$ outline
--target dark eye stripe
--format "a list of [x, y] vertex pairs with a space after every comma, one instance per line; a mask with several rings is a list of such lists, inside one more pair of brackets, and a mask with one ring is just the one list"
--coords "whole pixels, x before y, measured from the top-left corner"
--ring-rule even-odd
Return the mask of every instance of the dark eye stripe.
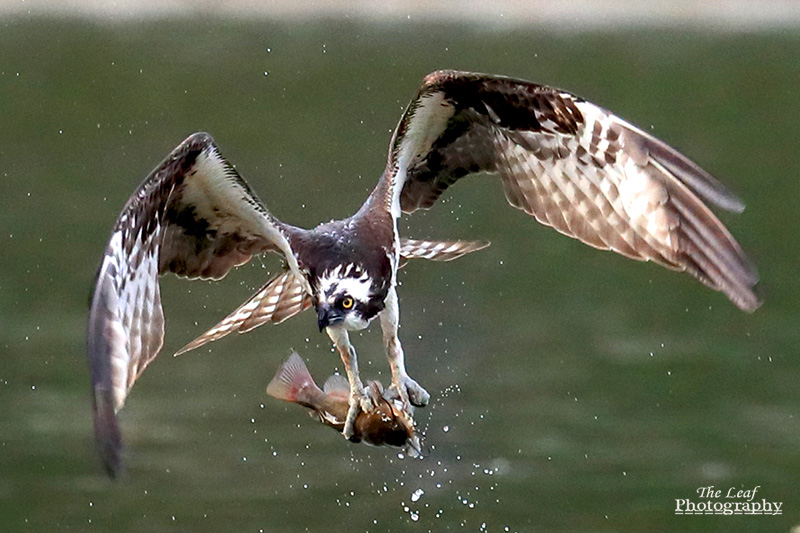
[[330, 286], [325, 293], [326, 297], [330, 297], [331, 295], [335, 294], [337, 289], [338, 289], [338, 284], [339, 283], [335, 282], [330, 285]]

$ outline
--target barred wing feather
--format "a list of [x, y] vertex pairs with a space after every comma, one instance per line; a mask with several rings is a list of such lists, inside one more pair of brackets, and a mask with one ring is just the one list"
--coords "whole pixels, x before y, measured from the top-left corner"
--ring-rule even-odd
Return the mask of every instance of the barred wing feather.
[[121, 442], [115, 416], [136, 380], [157, 355], [163, 345], [164, 323], [158, 277], [167, 271], [188, 278], [220, 279], [232, 268], [248, 261], [252, 255], [268, 251], [282, 252], [291, 266], [297, 264], [279, 221], [273, 218], [239, 175], [220, 155], [210, 136], [199, 132], [187, 138], [144, 180], [125, 205], [114, 227], [100, 266], [91, 302], [87, 335], [87, 355], [93, 390], [96, 435], [108, 472], [113, 475], [118, 471]]
[[519, 80], [453, 71], [441, 71], [430, 74], [402, 117], [391, 143], [385, 176], [389, 181], [388, 203], [395, 217], [432, 206], [448, 187], [466, 175], [481, 172], [498, 173], [508, 202], [542, 223], [596, 248], [610, 250], [637, 260], [652, 261], [674, 270], [685, 271], [709, 286], [726, 294], [733, 303], [745, 311], [753, 311], [761, 304], [753, 289], [759, 276], [735, 239], [704, 202], [739, 213], [745, 206], [717, 180], [674, 149], [609, 112], [570, 93]]

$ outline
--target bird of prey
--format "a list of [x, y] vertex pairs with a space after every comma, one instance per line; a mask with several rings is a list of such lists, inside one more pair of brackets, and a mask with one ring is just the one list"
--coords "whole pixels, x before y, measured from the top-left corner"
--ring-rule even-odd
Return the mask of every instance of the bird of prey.
[[430, 395], [407, 374], [398, 329], [397, 271], [403, 261], [418, 258], [447, 261], [487, 246], [486, 242], [409, 240], [399, 237], [397, 222], [402, 214], [431, 207], [446, 189], [467, 175], [479, 173], [498, 175], [508, 202], [542, 223], [591, 246], [688, 273], [706, 285], [725, 294], [740, 309], [752, 312], [761, 304], [754, 291], [758, 275], [742, 249], [706, 204], [741, 213], [745, 205], [707, 172], [674, 149], [608, 111], [568, 92], [512, 78], [457, 71], [439, 71], [429, 74], [403, 114], [390, 142], [385, 169], [361, 208], [349, 218], [327, 222], [308, 231], [277, 220], [223, 156], [208, 133], [196, 133], [187, 138], [151, 172], [126, 203], [115, 225], [100, 265], [90, 307], [87, 348], [93, 391], [95, 433], [108, 473], [119, 472], [122, 441], [115, 416], [136, 380], [157, 355], [163, 344], [164, 324], [158, 278], [167, 271], [186, 278], [219, 279], [255, 255], [270, 251], [283, 255], [285, 267], [235, 311], [180, 351], [190, 350], [234, 332], [245, 332], [268, 322], [279, 323], [313, 306], [320, 330], [325, 330], [341, 358], [350, 386], [349, 409], [343, 435], [351, 437], [356, 414], [372, 408], [360, 379], [356, 352], [347, 335], [379, 319], [394, 386], [403, 400], [422, 407]]

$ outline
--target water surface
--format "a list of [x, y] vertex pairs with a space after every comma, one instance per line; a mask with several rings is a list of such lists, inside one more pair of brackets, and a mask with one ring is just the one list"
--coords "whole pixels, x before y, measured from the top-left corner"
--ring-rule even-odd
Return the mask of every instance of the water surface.
[[[476, 32], [458, 26], [236, 23], [181, 19], [144, 24], [96, 24], [43, 20], [5, 20], [0, 36], [0, 351], [0, 516], [8, 530], [84, 530], [389, 531], [707, 528], [788, 529], [800, 520], [798, 347], [797, 213], [799, 39], [796, 33], [708, 36], [670, 32], [572, 35]], [[441, 67], [509, 74], [563, 87], [605, 106], [678, 147], [730, 185], [749, 205], [744, 214], [722, 216], [760, 267], [766, 304], [751, 316], [688, 277], [588, 248], [546, 229], [506, 205], [499, 182], [471, 177], [435, 209], [404, 223], [408, 237], [492, 239], [492, 248], [449, 264], [413, 263], [401, 272], [402, 337], [410, 371], [433, 395], [432, 405], [417, 414], [429, 449], [424, 460], [401, 459], [391, 450], [351, 445], [295, 407], [266, 397], [264, 387], [293, 347], [301, 353], [320, 382], [341, 365], [310, 314], [176, 358], [168, 356], [242, 302], [281, 264], [273, 257], [257, 260], [216, 284], [165, 278], [162, 286], [168, 325], [164, 355], [141, 377], [120, 417], [127, 444], [128, 478], [117, 484], [103, 477], [93, 448], [88, 377], [83, 344], [89, 290], [109, 231], [123, 203], [145, 175], [189, 133], [205, 129], [279, 219], [305, 226], [350, 214], [359, 206], [382, 170], [391, 130], [425, 73]], [[675, 501], [707, 485], [759, 489], [766, 499], [785, 502], [779, 517], [675, 517]], [[377, 330], [354, 336], [366, 376], [390, 379]]]

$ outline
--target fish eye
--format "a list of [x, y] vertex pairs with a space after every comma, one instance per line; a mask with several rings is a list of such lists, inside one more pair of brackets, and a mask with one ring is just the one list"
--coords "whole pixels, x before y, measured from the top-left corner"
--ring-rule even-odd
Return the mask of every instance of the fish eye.
[[344, 298], [341, 301], [341, 305], [343, 309], [347, 310], [351, 309], [354, 305], [354, 299], [349, 296]]

